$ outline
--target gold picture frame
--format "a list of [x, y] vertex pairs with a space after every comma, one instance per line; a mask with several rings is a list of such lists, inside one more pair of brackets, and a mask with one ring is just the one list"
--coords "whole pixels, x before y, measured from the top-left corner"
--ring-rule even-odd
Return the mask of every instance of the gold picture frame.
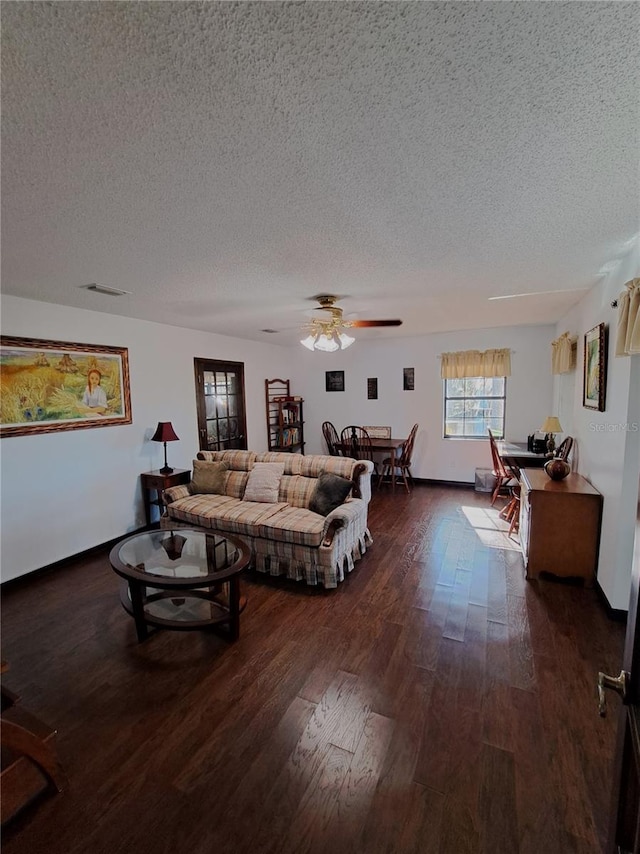
[[583, 392], [583, 407], [599, 411], [605, 411], [607, 359], [606, 346], [606, 323], [600, 323], [587, 332], [584, 336]]
[[132, 423], [128, 354], [127, 348], [5, 336], [0, 336], [0, 438], [71, 430], [113, 426]]

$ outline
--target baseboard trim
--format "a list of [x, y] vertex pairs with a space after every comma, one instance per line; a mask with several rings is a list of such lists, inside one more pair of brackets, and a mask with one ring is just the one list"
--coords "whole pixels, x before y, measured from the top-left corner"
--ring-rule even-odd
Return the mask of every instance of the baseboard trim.
[[625, 623], [627, 622], [628, 612], [625, 610], [613, 608], [610, 604], [596, 577], [594, 588], [609, 618], [614, 621]]
[[155, 525], [141, 527], [123, 534], [101, 544], [89, 548], [81, 552], [74, 554], [50, 564], [31, 571], [15, 578], [4, 581], [0, 584], [0, 590], [7, 591], [18, 587], [24, 583], [30, 583], [52, 572], [70, 565], [76, 561], [88, 558], [103, 551], [110, 550], [113, 546], [127, 537], [141, 532], [147, 530], [151, 530], [156, 527]]

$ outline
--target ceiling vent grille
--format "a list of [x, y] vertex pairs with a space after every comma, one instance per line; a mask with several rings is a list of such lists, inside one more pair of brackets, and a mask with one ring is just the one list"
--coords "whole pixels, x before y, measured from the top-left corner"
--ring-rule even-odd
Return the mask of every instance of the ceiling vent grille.
[[112, 296], [119, 296], [131, 293], [126, 291], [98, 283], [92, 283], [90, 284], [81, 286], [81, 287], [90, 291]]

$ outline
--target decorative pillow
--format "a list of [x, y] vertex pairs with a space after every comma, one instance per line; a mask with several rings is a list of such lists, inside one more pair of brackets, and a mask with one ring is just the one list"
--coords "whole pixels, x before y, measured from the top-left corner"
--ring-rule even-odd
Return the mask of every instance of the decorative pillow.
[[335, 474], [322, 472], [317, 479], [317, 484], [309, 503], [309, 509], [314, 512], [319, 514], [325, 516], [342, 504], [348, 496], [353, 486], [353, 481]]
[[193, 460], [193, 468], [189, 490], [191, 494], [225, 494], [225, 486], [229, 464], [225, 461], [215, 461], [211, 462], [207, 461]]
[[281, 478], [284, 472], [284, 463], [255, 463], [250, 471], [243, 498], [243, 500], [266, 503], [277, 503], [280, 483]]

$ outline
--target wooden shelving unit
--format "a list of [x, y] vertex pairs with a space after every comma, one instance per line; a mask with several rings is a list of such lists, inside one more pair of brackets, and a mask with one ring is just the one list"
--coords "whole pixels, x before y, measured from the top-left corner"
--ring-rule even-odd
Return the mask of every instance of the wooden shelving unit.
[[266, 412], [269, 450], [304, 454], [304, 432], [303, 399], [298, 396], [292, 395], [290, 389], [290, 380], [279, 379], [265, 380]]

